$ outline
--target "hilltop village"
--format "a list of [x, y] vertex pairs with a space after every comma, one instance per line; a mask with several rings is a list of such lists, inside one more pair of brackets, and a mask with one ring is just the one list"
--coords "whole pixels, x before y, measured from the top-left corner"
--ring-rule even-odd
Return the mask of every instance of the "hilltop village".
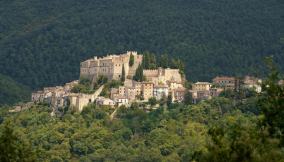
[[143, 69], [143, 56], [134, 51], [129, 51], [124, 54], [114, 55], [108, 55], [101, 58], [95, 57], [81, 63], [80, 68], [80, 80], [73, 81], [62, 86], [44, 88], [43, 90], [32, 93], [32, 102], [38, 103], [43, 102], [48, 103], [53, 109], [52, 115], [62, 112], [65, 107], [72, 108], [74, 111], [81, 112], [85, 106], [91, 103], [94, 103], [101, 106], [115, 107], [124, 106], [128, 107], [134, 103], [155, 104], [167, 102], [189, 102], [193, 104], [216, 97], [226, 90], [238, 91], [241, 88], [253, 89], [257, 93], [261, 93], [261, 80], [257, 78], [248, 76], [241, 79], [235, 77], [219, 76], [215, 77], [212, 81], [212, 83], [206, 82], [197, 82], [189, 85], [180, 69], [166, 68], [159, 67], [154, 69]]

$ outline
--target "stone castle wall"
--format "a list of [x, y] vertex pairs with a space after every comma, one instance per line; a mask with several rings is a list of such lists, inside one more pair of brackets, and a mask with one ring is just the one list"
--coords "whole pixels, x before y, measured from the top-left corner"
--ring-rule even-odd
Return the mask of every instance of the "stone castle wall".
[[[137, 54], [137, 52], [132, 51], [128, 51], [127, 53], [119, 55], [109, 55], [102, 58], [99, 58], [95, 57], [92, 59], [87, 60], [81, 63], [80, 72], [80, 77], [83, 77], [88, 78], [91, 80], [96, 81], [99, 76], [101, 75], [105, 76], [110, 80], [114, 80], [112, 79], [118, 80], [121, 78], [123, 65], [124, 66], [126, 77], [128, 77], [132, 78], [138, 66], [138, 65], [142, 63], [142, 55]], [[129, 67], [129, 62], [131, 54], [134, 56], [134, 65], [131, 67]]]
[[152, 70], [143, 70], [143, 75], [146, 77], [147, 81], [150, 81], [156, 84], [163, 83], [165, 84], [168, 81], [182, 82], [182, 78], [181, 74], [180, 74], [178, 69], [172, 69], [166, 68], [168, 69], [159, 68], [158, 69]]

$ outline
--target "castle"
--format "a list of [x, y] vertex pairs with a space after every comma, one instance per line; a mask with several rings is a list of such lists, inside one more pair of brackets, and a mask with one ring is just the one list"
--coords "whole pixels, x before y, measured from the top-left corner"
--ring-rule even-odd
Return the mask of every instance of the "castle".
[[44, 88], [44, 91], [39, 91], [32, 94], [32, 102], [42, 102], [44, 101], [50, 104], [53, 108], [53, 112], [57, 112], [61, 109], [67, 106], [71, 106], [73, 110], [81, 112], [85, 106], [86, 106], [90, 103], [96, 103], [102, 105], [114, 106], [115, 105], [128, 105], [135, 101], [146, 102], [153, 97], [159, 100], [170, 95], [173, 96], [173, 101], [182, 101], [185, 90], [183, 87], [183, 79], [178, 69], [163, 68], [153, 69], [143, 69], [143, 75], [146, 80], [142, 82], [137, 82], [132, 79], [135, 74], [138, 67], [143, 62], [143, 56], [134, 51], [127, 51], [126, 53], [118, 55], [108, 55], [101, 58], [95, 57], [82, 62], [80, 66], [80, 78], [85, 78], [91, 80], [94, 84], [101, 75], [111, 80], [121, 80], [124, 74], [124, 85], [117, 88], [111, 89], [111, 94], [110, 99], [101, 97], [100, 94], [103, 89], [103, 85], [92, 94], [72, 93], [72, 88], [77, 85], [79, 81], [68, 83], [64, 86], [60, 86], [48, 88]]
[[[101, 58], [95, 57], [92, 59], [87, 60], [81, 63], [80, 68], [80, 77], [87, 78], [93, 81], [94, 83], [98, 78], [100, 76], [104, 76], [108, 78], [108, 80], [117, 80], [121, 79], [122, 75], [123, 68], [124, 66], [125, 74], [126, 78], [132, 78], [134, 75], [138, 66], [142, 63], [143, 57], [143, 56], [134, 51], [128, 51], [124, 54], [116, 55], [109, 55]], [[130, 66], [130, 58], [133, 57], [134, 61], [132, 66]]]

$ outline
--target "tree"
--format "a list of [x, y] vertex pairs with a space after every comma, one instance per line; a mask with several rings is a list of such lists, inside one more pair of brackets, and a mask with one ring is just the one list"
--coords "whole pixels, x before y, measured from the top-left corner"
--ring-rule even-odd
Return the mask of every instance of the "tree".
[[141, 81], [140, 82], [145, 80], [144, 77], [143, 72], [143, 68], [140, 63], [137, 69], [133, 78], [133, 80], [137, 81]]
[[185, 66], [184, 62], [179, 59], [172, 59], [171, 64], [171, 68], [174, 68], [179, 69], [180, 74], [184, 75], [185, 73]]
[[190, 90], [186, 90], [186, 92], [184, 98], [184, 102], [187, 106], [188, 105], [192, 104], [192, 99], [193, 101], [192, 94], [188, 91]]
[[153, 69], [157, 68], [156, 58], [155, 55], [149, 52], [145, 52], [145, 55], [144, 53], [143, 58], [142, 65], [144, 69]]
[[131, 68], [134, 64], [134, 60], [135, 62], [134, 57], [134, 55], [131, 53], [129, 61], [129, 65]]
[[156, 105], [157, 103], [157, 101], [155, 97], [151, 97], [150, 99], [149, 97], [148, 103], [152, 106]]
[[284, 156], [278, 147], [279, 141], [275, 140], [269, 139], [266, 132], [258, 127], [254, 118], [248, 117], [245, 115], [237, 112], [237, 113], [230, 115], [226, 116], [223, 120], [219, 120], [218, 123], [209, 129], [208, 134], [211, 138], [211, 140], [207, 146], [208, 152], [206, 151], [202, 152], [202, 157], [197, 161], [227, 162], [237, 162], [262, 161], [264, 162], [269, 161], [274, 162], [283, 161]]
[[271, 72], [268, 77], [264, 82], [262, 85], [262, 88], [263, 92], [261, 97], [259, 101], [260, 106], [265, 118], [264, 117], [263, 124], [270, 126], [269, 127], [269, 131], [271, 135], [272, 136], [276, 136], [282, 139], [282, 146], [284, 146], [284, 117], [283, 119], [284, 113], [284, 87], [283, 85], [279, 85], [279, 82], [280, 78], [279, 73], [273, 62], [272, 58], [267, 58], [266, 62]]
[[159, 62], [159, 66], [163, 68], [165, 68], [169, 67], [169, 59], [167, 54], [162, 54], [164, 55], [161, 55]]
[[125, 75], [125, 68], [123, 63], [122, 69], [121, 82], [124, 83], [125, 81], [126, 75], [125, 77], [126, 73]]
[[35, 154], [31, 149], [31, 147], [29, 143], [25, 142], [19, 138], [20, 137], [16, 134], [15, 133], [12, 127], [10, 122], [7, 122], [2, 129], [0, 136], [0, 161], [7, 162], [17, 161], [21, 161], [26, 162], [35, 161]]

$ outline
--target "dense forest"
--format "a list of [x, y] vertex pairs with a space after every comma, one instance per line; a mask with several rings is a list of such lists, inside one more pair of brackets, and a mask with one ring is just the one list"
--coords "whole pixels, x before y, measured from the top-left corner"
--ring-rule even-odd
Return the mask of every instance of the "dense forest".
[[27, 87], [23, 85], [16, 82], [10, 78], [6, 76], [4, 76], [0, 74], [0, 106], [3, 106], [3, 104], [8, 104], [10, 105], [19, 102], [29, 101], [30, 99], [31, 94], [31, 90]]
[[283, 71], [284, 49], [284, 2], [280, 0], [197, 0], [154, 0], [150, 1], [144, 0], [135, 1], [129, 0], [103, 0], [99, 1], [89, 0], [48, 0], [24, 0], [5, 0], [0, 2], [0, 72], [29, 87], [35, 89], [45, 86], [57, 85], [78, 78], [80, 62], [95, 55], [101, 56], [110, 53], [121, 53], [127, 50], [136, 50], [141, 53], [149, 51], [157, 55], [166, 54], [182, 59], [185, 63], [187, 78], [191, 80], [208, 80], [217, 75], [242, 75], [246, 74], [261, 75], [265, 72], [262, 61], [265, 55], [273, 55]]
[[[110, 118], [110, 114], [114, 110], [107, 107], [99, 107], [92, 104], [84, 108], [83, 112], [80, 114], [67, 110], [64, 116], [58, 118], [50, 116], [51, 109], [46, 104], [38, 104], [19, 113], [8, 113], [8, 107], [3, 107], [0, 111], [0, 161], [36, 161], [51, 161], [55, 162], [68, 161], [80, 161], [85, 162], [98, 161], [110, 161], [157, 162], [161, 161], [175, 162], [179, 161], [222, 162], [284, 162], [284, 124], [284, 108], [284, 85], [278, 85], [279, 73], [272, 67], [272, 72], [263, 85], [263, 93], [255, 94], [245, 98], [232, 97], [228, 96], [214, 98], [210, 100], [201, 102], [196, 105], [164, 103], [157, 110], [146, 111], [138, 104], [134, 104], [129, 108], [120, 106], [114, 119]], [[240, 92], [235, 92], [236, 97]]]

